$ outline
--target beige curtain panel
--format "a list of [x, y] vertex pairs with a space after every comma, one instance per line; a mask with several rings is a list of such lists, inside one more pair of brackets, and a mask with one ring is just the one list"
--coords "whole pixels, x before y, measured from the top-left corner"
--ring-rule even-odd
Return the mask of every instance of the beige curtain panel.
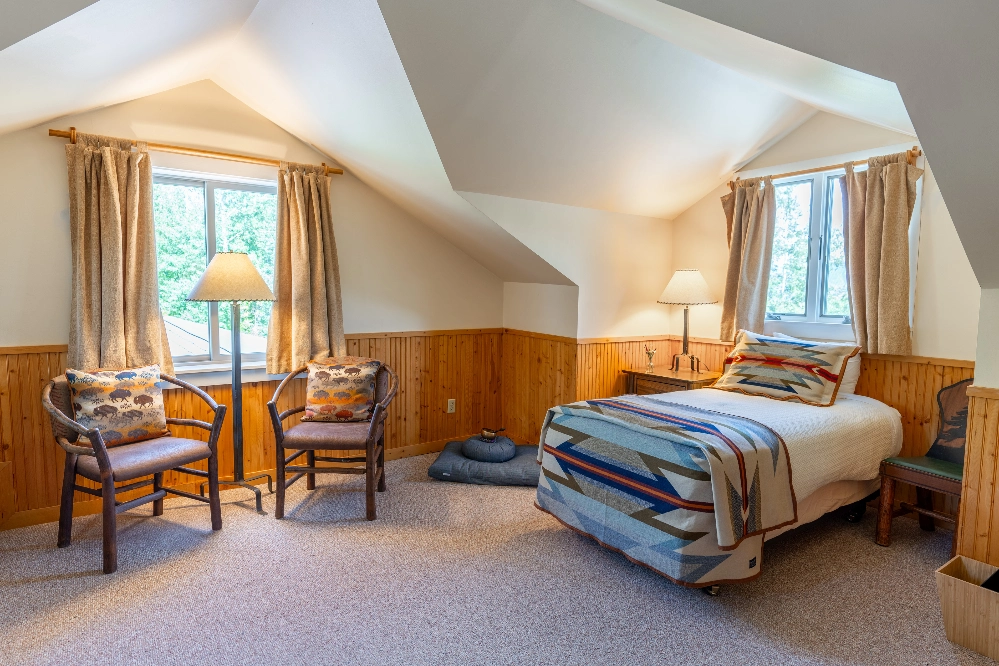
[[68, 366], [82, 370], [113, 369], [157, 364], [168, 374], [173, 370], [170, 350], [160, 310], [152, 201], [152, 173], [149, 155], [143, 142], [132, 152], [131, 141], [78, 133], [76, 143], [66, 145], [69, 184], [72, 274], [72, 292]]
[[775, 191], [770, 177], [736, 181], [734, 191], [720, 199], [727, 221], [729, 256], [720, 334], [720, 340], [732, 341], [740, 329], [763, 333], [776, 213]]
[[843, 188], [846, 217], [844, 228], [844, 241], [852, 323], [857, 342], [865, 352], [882, 354], [911, 355], [911, 333], [909, 317], [910, 272], [908, 230], [915, 202], [916, 182], [924, 171], [908, 164], [906, 152], [869, 159], [867, 171], [855, 172], [851, 163], [846, 164]]
[[274, 288], [276, 298], [270, 321], [267, 348], [267, 371], [272, 374], [289, 372], [313, 359], [346, 354], [338, 260], [333, 228], [330, 192], [331, 179], [322, 166], [282, 163], [278, 175], [278, 212]]

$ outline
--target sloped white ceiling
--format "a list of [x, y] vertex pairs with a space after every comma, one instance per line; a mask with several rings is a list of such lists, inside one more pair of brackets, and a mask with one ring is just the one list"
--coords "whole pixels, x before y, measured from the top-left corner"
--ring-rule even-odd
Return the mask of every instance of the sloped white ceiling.
[[450, 184], [375, 0], [296, 0], [261, 0], [212, 76], [219, 85], [252, 108], [337, 160], [373, 187], [436, 230], [506, 281], [573, 284], [562, 274], [458, 195]]
[[62, 115], [131, 100], [206, 78], [228, 42], [243, 25], [256, 4], [256, 0], [101, 0], [0, 51], [0, 133], [30, 126]]
[[[128, 100], [208, 78], [275, 123], [325, 152], [507, 281], [571, 284], [562, 274], [455, 192], [460, 190], [671, 218], [819, 108], [904, 131], [908, 119], [892, 85], [649, 0], [381, 0], [290, 0], [53, 0], [44, 12], [9, 12], [15, 19], [0, 35], [17, 42], [0, 51], [0, 134], [63, 115]], [[860, 103], [876, 99], [880, 115]]]
[[771, 141], [801, 123], [815, 109], [776, 90], [573, 0], [420, 0], [378, 0], [450, 181], [454, 189], [670, 219], [683, 211]]
[[[946, 2], [913, 2], [909, 0], [840, 0], [832, 4], [824, 0], [669, 0], [663, 3], [760, 39], [896, 83], [934, 174], [981, 288], [999, 288], [999, 263], [995, 257], [999, 241], [995, 196], [995, 164], [999, 149], [999, 132], [994, 131], [999, 103], [999, 40], [995, 39], [999, 18], [999, 3], [992, 0], [953, 0]], [[657, 0], [605, 0], [609, 3], [643, 2], [657, 4]]]

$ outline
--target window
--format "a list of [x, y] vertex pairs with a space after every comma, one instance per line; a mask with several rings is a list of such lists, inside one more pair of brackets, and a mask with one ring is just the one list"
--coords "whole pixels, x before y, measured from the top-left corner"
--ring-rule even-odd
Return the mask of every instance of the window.
[[844, 214], [842, 190], [843, 170], [834, 170], [810, 175], [791, 177], [775, 182], [776, 215], [767, 306], [768, 329], [791, 331], [785, 324], [828, 324], [823, 329], [824, 337], [834, 338], [848, 336], [851, 340], [849, 298], [847, 287], [843, 230]]
[[[153, 201], [156, 234], [160, 303], [173, 356], [178, 362], [200, 362], [227, 359], [231, 353], [231, 312], [227, 304], [189, 302], [185, 299], [217, 250], [246, 252], [268, 285], [272, 288], [276, 237], [276, 188], [275, 184], [256, 182], [232, 182], [161, 172], [154, 172]], [[264, 357], [271, 302], [241, 303], [241, 348], [245, 358]]]

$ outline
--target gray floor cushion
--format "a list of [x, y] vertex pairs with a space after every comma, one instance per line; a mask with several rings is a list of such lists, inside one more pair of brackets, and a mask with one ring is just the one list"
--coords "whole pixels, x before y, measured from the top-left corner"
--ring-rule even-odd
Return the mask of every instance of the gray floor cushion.
[[533, 445], [525, 446], [516, 446], [516, 454], [510, 461], [493, 463], [472, 460], [462, 455], [462, 442], [454, 441], [448, 443], [435, 462], [430, 467], [427, 474], [434, 479], [483, 485], [512, 485], [537, 486], [541, 467], [537, 462], [538, 447]]
[[492, 442], [484, 440], [479, 436], [473, 436], [463, 442], [461, 448], [462, 455], [469, 459], [481, 462], [490, 462], [495, 463], [506, 462], [514, 458], [516, 454], [516, 444], [507, 437], [497, 436]]

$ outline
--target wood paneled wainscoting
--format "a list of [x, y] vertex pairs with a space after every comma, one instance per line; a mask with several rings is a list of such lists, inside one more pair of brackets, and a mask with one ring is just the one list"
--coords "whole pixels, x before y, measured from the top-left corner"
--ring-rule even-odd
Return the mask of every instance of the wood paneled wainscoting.
[[999, 565], [999, 467], [999, 389], [971, 386], [968, 392], [970, 397], [967, 439], [957, 553], [992, 565]]
[[[466, 437], [484, 426], [506, 428], [509, 436], [521, 443], [537, 443], [546, 411], [555, 404], [620, 395], [625, 391], [623, 370], [645, 365], [644, 344], [658, 348], [657, 361], [664, 364], [682, 346], [678, 336], [618, 339], [579, 340], [506, 328], [348, 335], [348, 352], [389, 362], [401, 378], [400, 392], [390, 409], [386, 433], [387, 455], [390, 459], [440, 450], [446, 441]], [[64, 453], [52, 439], [49, 425], [39, 400], [44, 383], [65, 370], [65, 346], [0, 348], [0, 516], [14, 515], [2, 524], [4, 528], [56, 520]], [[924, 455], [938, 428], [936, 394], [942, 387], [973, 376], [973, 362], [915, 357], [864, 356], [858, 392], [894, 406], [902, 416], [904, 435], [903, 455]], [[966, 482], [974, 485], [962, 506], [968, 530], [978, 530], [961, 538], [968, 556], [976, 557], [988, 534], [999, 535], [999, 512], [991, 510], [999, 492], [996, 449], [999, 439], [999, 392], [974, 398]], [[243, 385], [246, 472], [265, 471], [273, 469], [274, 442], [264, 408], [278, 382], [266, 381]], [[208, 410], [191, 395], [169, 389], [165, 392], [168, 414], [206, 419]], [[719, 370], [732, 345], [715, 340], [693, 338], [690, 349], [712, 370]], [[224, 429], [220, 444], [222, 476], [232, 475], [231, 434]], [[284, 395], [282, 408], [304, 401], [304, 380], [300, 380]], [[231, 404], [229, 385], [205, 387], [217, 402]], [[80, 514], [98, 510], [99, 503], [84, 495], [78, 498]], [[202, 437], [201, 431], [177, 427], [178, 436]], [[457, 413], [445, 413], [449, 398], [456, 399]], [[169, 482], [194, 485], [194, 478], [175, 478]], [[989, 553], [999, 560], [999, 536]], [[905, 488], [900, 488], [899, 499], [910, 499]]]
[[[498, 427], [502, 422], [501, 379], [502, 329], [463, 330], [347, 335], [348, 353], [381, 359], [399, 374], [401, 388], [389, 411], [386, 429], [386, 456], [391, 459], [440, 450], [446, 441], [467, 436], [486, 425]], [[13, 503], [3, 529], [57, 520], [64, 454], [52, 438], [49, 422], [40, 402], [41, 391], [50, 378], [65, 372], [67, 347], [63, 346], [0, 348], [0, 502]], [[243, 384], [244, 455], [247, 474], [274, 469], [274, 436], [264, 407], [278, 385], [277, 380]], [[209, 409], [189, 392], [168, 389], [163, 394], [168, 415], [210, 420]], [[221, 476], [232, 478], [232, 431], [225, 427], [219, 442]], [[304, 402], [305, 381], [300, 379], [283, 395], [280, 410]], [[76, 515], [99, 512], [100, 501], [78, 492]], [[230, 385], [203, 387], [218, 403], [232, 405]], [[199, 479], [182, 474], [164, 479], [169, 484], [195, 488]], [[177, 436], [205, 439], [205, 432], [192, 428], [172, 427]], [[7, 470], [12, 471], [13, 492], [6, 496], [3, 485]], [[447, 399], [456, 398], [456, 413], [446, 414]], [[0, 517], [8, 513], [0, 506]]]

